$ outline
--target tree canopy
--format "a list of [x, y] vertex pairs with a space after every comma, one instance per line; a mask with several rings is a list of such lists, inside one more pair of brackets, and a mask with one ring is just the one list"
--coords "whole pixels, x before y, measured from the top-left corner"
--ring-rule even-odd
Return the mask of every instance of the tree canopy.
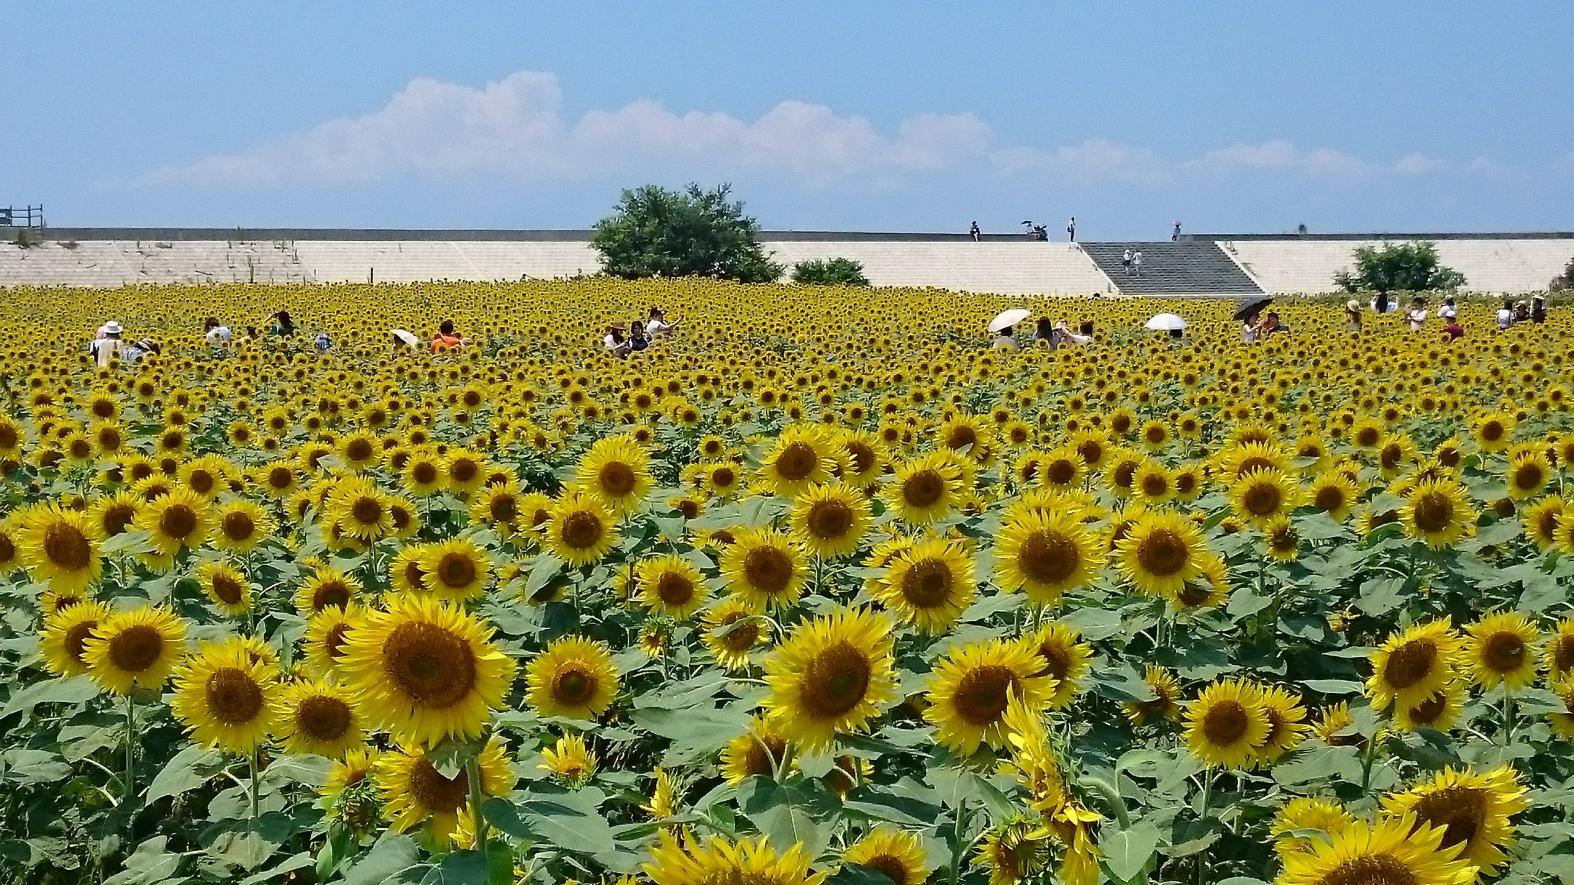
[[793, 281], [800, 284], [866, 286], [870, 284], [859, 262], [843, 257], [799, 261], [794, 267], [792, 275]]
[[1342, 271], [1335, 275], [1334, 283], [1348, 292], [1369, 291], [1389, 292], [1400, 291], [1451, 290], [1464, 285], [1466, 280], [1462, 273], [1441, 264], [1435, 243], [1423, 241], [1397, 244], [1385, 243], [1380, 247], [1364, 246], [1355, 249], [1354, 256], [1356, 268], [1354, 273]]
[[1563, 291], [1574, 290], [1574, 259], [1571, 259], [1559, 276], [1553, 278], [1549, 283], [1548, 288], [1552, 291]]
[[774, 282], [785, 268], [769, 259], [760, 243], [758, 221], [744, 213], [743, 202], [731, 199], [731, 186], [725, 183], [707, 191], [692, 183], [682, 192], [651, 184], [624, 191], [613, 213], [596, 223], [591, 243], [601, 254], [606, 273], [623, 278], [702, 276], [749, 282]]

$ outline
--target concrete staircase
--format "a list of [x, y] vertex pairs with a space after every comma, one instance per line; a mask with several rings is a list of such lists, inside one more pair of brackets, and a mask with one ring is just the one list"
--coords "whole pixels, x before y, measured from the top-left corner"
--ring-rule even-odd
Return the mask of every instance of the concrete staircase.
[[[1081, 247], [1115, 283], [1121, 293], [1129, 295], [1186, 295], [1209, 296], [1259, 293], [1262, 289], [1212, 242], [1181, 241], [1173, 242], [1085, 243]], [[1141, 274], [1128, 273], [1121, 263], [1126, 249], [1142, 253]]]

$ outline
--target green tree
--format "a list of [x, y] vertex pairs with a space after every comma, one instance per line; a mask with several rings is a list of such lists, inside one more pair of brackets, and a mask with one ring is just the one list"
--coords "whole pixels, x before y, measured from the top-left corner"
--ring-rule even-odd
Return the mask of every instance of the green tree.
[[1559, 292], [1563, 291], [1574, 290], [1574, 259], [1571, 259], [1561, 274], [1550, 281], [1548, 287], [1550, 291]]
[[707, 191], [692, 183], [683, 192], [652, 185], [624, 191], [612, 214], [596, 223], [591, 243], [601, 254], [606, 273], [625, 278], [704, 276], [747, 282], [772, 282], [780, 278], [784, 266], [770, 261], [759, 241], [760, 227], [755, 219], [744, 214], [742, 201], [731, 200], [731, 186], [725, 183]]
[[864, 286], [870, 285], [859, 262], [842, 257], [827, 259], [817, 259], [798, 262], [794, 267], [792, 275], [793, 281], [800, 284]]
[[1456, 289], [1465, 284], [1465, 277], [1459, 272], [1440, 263], [1435, 243], [1430, 242], [1413, 242], [1398, 244], [1384, 243], [1381, 248], [1362, 246], [1354, 251], [1356, 273], [1338, 272], [1333, 282], [1347, 292], [1370, 291], [1388, 292]]

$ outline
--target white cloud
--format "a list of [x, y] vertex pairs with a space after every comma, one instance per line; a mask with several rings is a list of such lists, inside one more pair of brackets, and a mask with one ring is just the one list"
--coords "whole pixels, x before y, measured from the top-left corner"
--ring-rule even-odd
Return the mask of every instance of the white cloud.
[[519, 180], [570, 179], [656, 160], [686, 162], [691, 168], [752, 169], [780, 172], [817, 183], [861, 173], [896, 173], [948, 167], [983, 149], [990, 139], [990, 129], [973, 115], [922, 115], [903, 120], [893, 133], [884, 133], [864, 117], [839, 115], [824, 105], [785, 100], [751, 122], [724, 113], [672, 112], [656, 102], [640, 101], [609, 111], [590, 111], [572, 123], [564, 118], [559, 82], [553, 74], [524, 71], [479, 88], [427, 79], [413, 80], [381, 109], [363, 116], [334, 119], [301, 133], [239, 153], [211, 155], [193, 163], [156, 169], [143, 177], [142, 184], [176, 183], [270, 185], [288, 182], [355, 183], [401, 175], [502, 174]]
[[856, 178], [873, 187], [887, 187], [914, 173], [959, 169], [977, 163], [1005, 177], [1034, 176], [1062, 182], [1158, 185], [1184, 180], [1228, 178], [1244, 174], [1293, 174], [1322, 180], [1353, 181], [1378, 172], [1412, 175], [1438, 168], [1438, 163], [1416, 152], [1388, 166], [1375, 165], [1329, 147], [1303, 148], [1283, 139], [1226, 145], [1189, 158], [1166, 158], [1151, 148], [1095, 138], [1056, 147], [996, 144], [989, 126], [973, 114], [919, 114], [884, 130], [863, 116], [840, 114], [821, 104], [786, 99], [753, 120], [718, 112], [671, 110], [656, 101], [639, 101], [614, 109], [589, 111], [572, 120], [565, 114], [559, 80], [552, 73], [521, 71], [480, 87], [422, 78], [411, 81], [382, 107], [364, 115], [337, 118], [253, 148], [150, 170], [135, 183], [143, 185], [271, 186], [285, 184], [359, 184], [407, 176], [441, 179], [462, 175], [482, 175], [517, 181], [572, 181], [612, 172], [661, 170], [710, 178], [755, 171], [786, 176], [814, 185]]

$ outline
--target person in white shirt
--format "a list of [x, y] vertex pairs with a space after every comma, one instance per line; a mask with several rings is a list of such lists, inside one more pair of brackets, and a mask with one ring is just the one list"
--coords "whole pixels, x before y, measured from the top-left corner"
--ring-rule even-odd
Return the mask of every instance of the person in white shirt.
[[97, 367], [102, 368], [108, 367], [113, 359], [121, 355], [125, 348], [125, 343], [121, 339], [123, 328], [117, 321], [111, 321], [100, 328], [104, 336], [94, 342], [91, 348]]
[[1515, 318], [1514, 304], [1513, 299], [1505, 299], [1502, 306], [1496, 313], [1496, 321], [1497, 325], [1500, 330], [1505, 330], [1509, 328], [1514, 324]]
[[205, 319], [204, 327], [206, 340], [211, 345], [222, 346], [228, 344], [232, 338], [231, 330], [216, 318], [211, 316]]
[[623, 334], [623, 325], [616, 323], [610, 325], [604, 339], [604, 347], [611, 355], [621, 358], [625, 357], [630, 353], [632, 345]]
[[1418, 332], [1423, 330], [1428, 313], [1424, 305], [1424, 300], [1419, 297], [1415, 297], [1412, 302], [1411, 308], [1408, 314], [1410, 329]]
[[1445, 296], [1443, 305], [1440, 307], [1439, 312], [1440, 317], [1445, 320], [1451, 320], [1457, 318], [1458, 312], [1454, 296]]
[[1014, 351], [1019, 348], [1014, 337], [1014, 327], [1007, 327], [998, 331], [989, 348], [992, 350], [1007, 350]]
[[1132, 268], [1134, 274], [1140, 278], [1143, 260], [1143, 253], [1139, 250], [1132, 254]]
[[646, 333], [651, 336], [672, 334], [678, 326], [679, 320], [667, 321], [663, 310], [657, 307], [651, 307], [645, 326]]

